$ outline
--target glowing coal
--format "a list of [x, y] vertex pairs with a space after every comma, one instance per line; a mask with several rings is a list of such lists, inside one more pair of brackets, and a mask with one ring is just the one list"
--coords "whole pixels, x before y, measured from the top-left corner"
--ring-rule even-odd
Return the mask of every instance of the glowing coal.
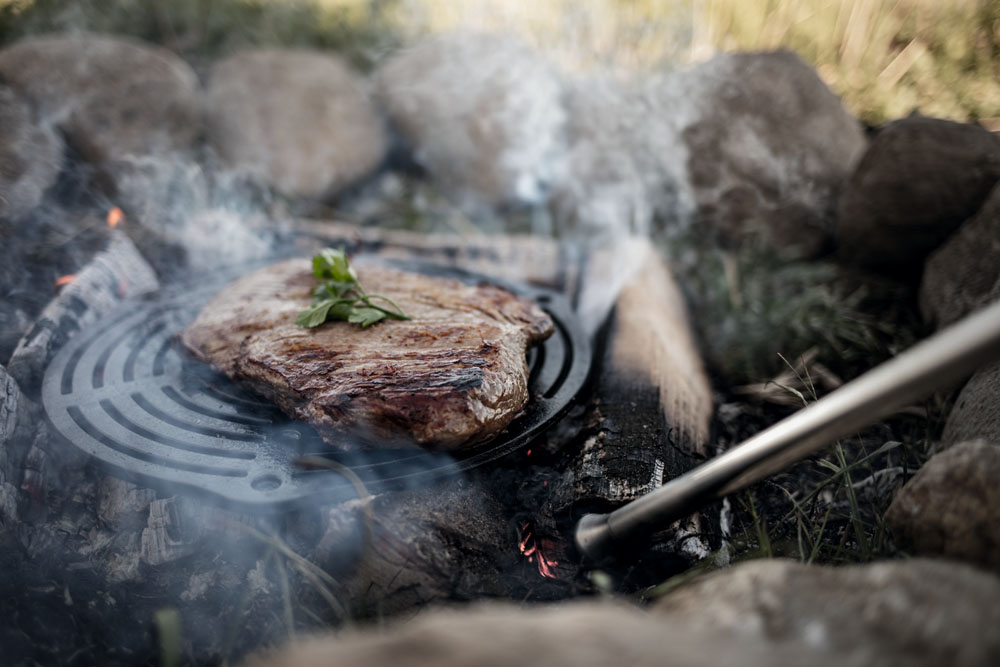
[[540, 575], [546, 578], [556, 579], [560, 578], [554, 569], [561, 563], [548, 555], [555, 548], [555, 542], [550, 539], [537, 537], [534, 532], [533, 522], [524, 521], [520, 528], [522, 537], [519, 542], [520, 553], [536, 566]]

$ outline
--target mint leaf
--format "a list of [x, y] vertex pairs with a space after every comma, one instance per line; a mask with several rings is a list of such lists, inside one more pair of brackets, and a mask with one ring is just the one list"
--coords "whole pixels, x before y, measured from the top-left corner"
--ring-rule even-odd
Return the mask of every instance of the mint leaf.
[[327, 320], [342, 320], [347, 321], [354, 310], [353, 306], [350, 303], [342, 302], [333, 306], [327, 314]]
[[357, 282], [347, 282], [328, 280], [322, 282], [314, 289], [312, 293], [315, 300], [333, 299], [337, 300], [347, 296], [347, 294], [358, 287]]
[[354, 324], [359, 324], [365, 328], [387, 317], [386, 313], [378, 309], [365, 307], [354, 308], [347, 321]]
[[357, 276], [349, 265], [345, 251], [341, 249], [326, 248], [313, 258], [313, 274], [319, 280], [329, 280], [357, 284]]
[[326, 300], [314, 305], [299, 313], [296, 320], [296, 324], [308, 328], [312, 328], [318, 326], [326, 321], [329, 312], [336, 302], [331, 300]]
[[[313, 273], [319, 284], [312, 290], [313, 304], [298, 314], [296, 324], [310, 329], [330, 320], [344, 320], [365, 327], [387, 318], [406, 320], [410, 319], [399, 306], [386, 297], [367, 294], [360, 284], [354, 270], [349, 264], [346, 253], [343, 249], [326, 248], [312, 258]], [[388, 308], [372, 303], [372, 299], [378, 299], [392, 307]]]

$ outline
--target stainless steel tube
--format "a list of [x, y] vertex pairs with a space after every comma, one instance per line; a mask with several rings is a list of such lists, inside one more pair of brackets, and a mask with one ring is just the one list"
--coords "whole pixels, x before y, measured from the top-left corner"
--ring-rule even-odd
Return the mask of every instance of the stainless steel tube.
[[706, 504], [736, 491], [777, 472], [839, 438], [849, 435], [938, 390], [950, 387], [982, 366], [1000, 357], [1000, 302], [996, 302], [938, 333], [712, 460], [667, 483], [655, 491], [608, 514], [588, 514], [579, 521], [575, 530], [576, 547], [586, 556], [596, 561], [609, 556], [618, 548], [642, 539], [695, 511]]

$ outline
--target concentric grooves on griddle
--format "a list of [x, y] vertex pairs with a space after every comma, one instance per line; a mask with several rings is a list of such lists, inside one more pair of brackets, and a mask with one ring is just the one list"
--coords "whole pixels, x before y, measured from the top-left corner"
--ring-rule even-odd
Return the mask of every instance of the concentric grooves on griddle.
[[[321, 452], [347, 466], [373, 490], [434, 479], [501, 457], [532, 440], [564, 411], [581, 388], [589, 371], [590, 347], [567, 302], [558, 294], [526, 287], [513, 289], [539, 302], [555, 320], [556, 333], [529, 355], [531, 400], [521, 416], [484, 448], [456, 461], [447, 455], [405, 450], [334, 456], [310, 427], [290, 420], [267, 402], [248, 393], [202, 364], [185, 358], [174, 338], [195, 316], [202, 305], [224, 282], [129, 303], [100, 323], [77, 334], [49, 365], [43, 385], [43, 402], [52, 426], [71, 443], [125, 476], [164, 490], [198, 492], [227, 505], [276, 510], [312, 496], [353, 496], [354, 489], [344, 476], [333, 473], [305, 473], [293, 463], [302, 454]], [[472, 281], [487, 280], [482, 276], [436, 267], [431, 272]]]

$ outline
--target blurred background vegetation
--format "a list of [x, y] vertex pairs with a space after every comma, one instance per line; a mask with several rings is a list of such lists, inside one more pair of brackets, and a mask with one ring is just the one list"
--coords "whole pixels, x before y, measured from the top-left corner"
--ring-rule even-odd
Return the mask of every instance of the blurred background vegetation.
[[978, 120], [991, 129], [1000, 130], [1000, 0], [589, 0], [583, 3], [572, 0], [0, 0], [0, 44], [43, 31], [82, 29], [133, 35], [171, 48], [195, 63], [249, 45], [294, 45], [336, 49], [346, 52], [359, 67], [369, 67], [388, 51], [419, 34], [459, 29], [515, 31], [526, 41], [546, 50], [571, 72], [607, 66], [633, 71], [703, 60], [720, 50], [790, 48], [815, 65], [821, 76], [862, 120], [875, 125], [918, 109], [924, 114], [960, 120]]

